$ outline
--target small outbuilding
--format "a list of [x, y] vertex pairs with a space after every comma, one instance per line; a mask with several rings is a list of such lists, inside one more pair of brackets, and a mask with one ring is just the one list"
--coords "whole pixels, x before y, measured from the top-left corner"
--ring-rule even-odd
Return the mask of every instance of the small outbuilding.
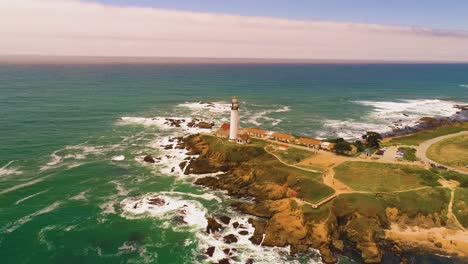
[[285, 144], [280, 144], [278, 147], [279, 150], [283, 151], [287, 151], [289, 148], [289, 146]]
[[247, 134], [240, 134], [242, 135], [238, 135], [237, 139], [237, 143], [243, 145], [250, 144], [250, 136]]
[[329, 142], [321, 142], [320, 147], [320, 148], [325, 150], [332, 151], [334, 150], [334, 144]]
[[216, 136], [222, 138], [227, 138], [229, 137], [230, 129], [230, 124], [228, 123], [224, 123], [218, 130], [216, 133]]

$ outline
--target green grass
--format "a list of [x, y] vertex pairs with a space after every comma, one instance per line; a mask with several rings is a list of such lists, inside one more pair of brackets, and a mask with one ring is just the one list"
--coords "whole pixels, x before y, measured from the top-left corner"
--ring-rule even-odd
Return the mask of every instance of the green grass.
[[442, 164], [453, 167], [464, 167], [468, 162], [468, 135], [462, 135], [450, 138], [438, 142], [429, 147], [427, 152], [427, 156], [431, 159]]
[[281, 160], [289, 164], [296, 164], [314, 155], [316, 155], [312, 152], [307, 150], [291, 147], [289, 147], [288, 150], [284, 151], [280, 150], [275, 150], [273, 151], [277, 156], [281, 158]]
[[468, 189], [465, 189], [460, 188], [456, 189], [455, 194], [453, 206], [453, 212], [456, 216], [460, 223], [466, 228], [468, 228]]
[[211, 152], [210, 156], [222, 155], [225, 161], [236, 166], [253, 166], [255, 169], [255, 178], [257, 183], [265, 183], [272, 182], [281, 185], [288, 184], [289, 187], [295, 189], [298, 193], [298, 197], [310, 202], [314, 203], [333, 194], [334, 190], [321, 182], [321, 174], [303, 170], [287, 166], [280, 162], [273, 156], [265, 151], [261, 142], [265, 142], [260, 140], [249, 145], [241, 145], [211, 136], [203, 136], [203, 140], [209, 144], [208, 152]]
[[322, 172], [326, 170], [327, 169], [323, 166], [317, 165], [312, 165], [300, 164], [302, 165], [297, 165], [297, 166], [305, 169], [314, 170]]
[[355, 190], [361, 191], [382, 192], [387, 192], [405, 190], [426, 186], [438, 186], [437, 179], [440, 177], [435, 173], [429, 170], [415, 166], [382, 163], [360, 162], [345, 162], [335, 168], [335, 177]]
[[432, 130], [423, 131], [400, 137], [394, 138], [389, 141], [384, 145], [418, 145], [423, 142], [430, 139], [450, 134], [457, 133], [461, 131], [468, 130], [468, 122], [465, 122], [461, 124], [455, 124], [453, 125], [440, 127]]
[[449, 171], [436, 169], [431, 169], [431, 171], [435, 173], [448, 180], [454, 180], [460, 183], [460, 186], [458, 187], [464, 188], [468, 188], [468, 175], [459, 173], [453, 171]]
[[331, 207], [331, 203], [328, 203], [323, 205], [318, 208], [314, 208], [311, 206], [307, 204], [302, 205], [302, 210], [304, 214], [306, 221], [311, 221], [316, 223], [321, 222], [325, 220], [329, 217]]
[[404, 152], [403, 159], [406, 160], [411, 161], [415, 161], [417, 160], [416, 153], [416, 149], [412, 148], [404, 148], [405, 150], [405, 154]]
[[427, 215], [437, 213], [445, 222], [446, 218], [447, 208], [450, 198], [450, 191], [445, 188], [435, 188], [431, 189], [424, 189], [413, 191], [399, 193], [373, 194], [348, 194], [340, 195], [334, 202], [334, 212], [339, 216], [349, 215], [351, 212], [358, 211], [363, 215], [369, 217], [377, 217], [385, 221], [386, 217], [385, 209], [388, 207], [398, 209], [400, 215], [405, 214], [412, 218], [417, 216], [418, 214]]

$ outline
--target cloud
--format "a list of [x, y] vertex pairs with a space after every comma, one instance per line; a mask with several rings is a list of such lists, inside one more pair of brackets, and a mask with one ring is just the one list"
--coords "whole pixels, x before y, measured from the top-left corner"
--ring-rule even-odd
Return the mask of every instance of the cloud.
[[468, 61], [468, 32], [435, 30], [421, 27], [401, 27], [372, 24], [292, 20], [267, 17], [254, 17], [209, 13], [201, 13], [151, 8], [111, 6], [74, 0], [0, 0], [0, 54], [7, 55], [27, 54], [32, 55], [135, 56], [251, 58], [325, 59], [419, 61]]

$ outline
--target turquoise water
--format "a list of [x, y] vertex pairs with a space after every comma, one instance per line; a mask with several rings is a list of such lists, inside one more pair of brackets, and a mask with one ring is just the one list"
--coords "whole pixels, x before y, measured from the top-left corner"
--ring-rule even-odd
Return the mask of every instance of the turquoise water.
[[[220, 123], [228, 118], [226, 103], [233, 94], [241, 99], [241, 123], [245, 126], [254, 126], [312, 136], [352, 136], [367, 128], [386, 130], [394, 122], [410, 123], [425, 115], [449, 116], [455, 113], [453, 103], [468, 103], [468, 65], [134, 65], [130, 66], [82, 65], [0, 65], [0, 212], [0, 258], [3, 263], [128, 263], [187, 263], [204, 261], [203, 249], [213, 241], [199, 235], [200, 226], [181, 223], [173, 212], [152, 217], [125, 212], [119, 202], [127, 198], [136, 198], [151, 193], [167, 192], [165, 197], [186, 202], [203, 214], [234, 214], [226, 209], [229, 198], [191, 185], [193, 179], [169, 173], [167, 164], [150, 166], [141, 162], [142, 155], [166, 155], [157, 142], [175, 134], [184, 135], [186, 131], [161, 127], [152, 117], [198, 117]], [[265, 261], [275, 258], [284, 261], [288, 258], [279, 249], [273, 252], [245, 249], [239, 259], [265, 255]], [[203, 107], [198, 101], [215, 102], [214, 108]], [[125, 156], [124, 161], [112, 161], [113, 156]], [[208, 192], [217, 198], [202, 196]]]

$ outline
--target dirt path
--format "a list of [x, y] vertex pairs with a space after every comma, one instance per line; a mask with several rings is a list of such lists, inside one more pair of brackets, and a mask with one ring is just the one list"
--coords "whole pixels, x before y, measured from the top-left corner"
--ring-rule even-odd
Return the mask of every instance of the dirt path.
[[436, 143], [445, 139], [462, 135], [468, 135], [468, 131], [462, 131], [460, 132], [443, 136], [431, 139], [423, 142], [417, 147], [416, 148], [416, 155], [426, 166], [430, 167], [431, 163], [444, 166], [448, 168], [448, 169], [459, 173], [468, 175], [468, 172], [460, 170], [455, 168], [440, 164], [432, 160], [427, 157], [427, 151], [430, 146]]
[[270, 151], [265, 147], [264, 146], [264, 150], [268, 153], [274, 156], [278, 161], [287, 166], [295, 168], [306, 171], [317, 173], [322, 173], [322, 172], [317, 170], [309, 169], [294, 165], [290, 164], [287, 163], [282, 160], [281, 159], [281, 158], [274, 153]]
[[455, 214], [453, 214], [453, 204], [455, 192], [456, 188], [460, 185], [457, 181], [441, 179], [438, 182], [444, 187], [450, 189], [451, 193], [450, 200], [448, 207], [447, 218], [452, 221], [453, 224], [459, 229], [463, 231], [465, 231], [465, 229], [458, 220]]

